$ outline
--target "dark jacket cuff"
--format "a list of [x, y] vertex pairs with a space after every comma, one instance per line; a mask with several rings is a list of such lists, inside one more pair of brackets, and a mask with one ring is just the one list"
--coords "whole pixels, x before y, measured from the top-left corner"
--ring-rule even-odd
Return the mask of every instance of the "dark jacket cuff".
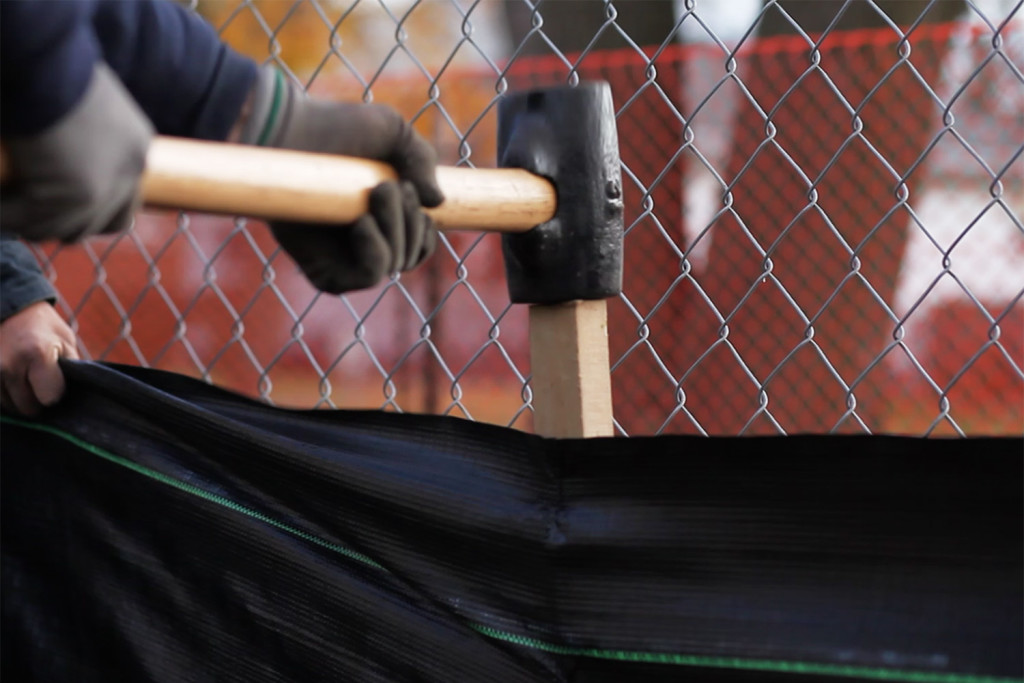
[[57, 296], [55, 289], [43, 273], [35, 257], [27, 246], [13, 238], [5, 235], [0, 238], [0, 322], [38, 302], [46, 301], [52, 304], [56, 302]]

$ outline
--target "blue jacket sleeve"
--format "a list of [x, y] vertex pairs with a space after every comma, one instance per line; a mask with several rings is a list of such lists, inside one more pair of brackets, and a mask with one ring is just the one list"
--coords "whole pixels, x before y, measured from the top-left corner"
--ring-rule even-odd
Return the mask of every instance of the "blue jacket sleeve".
[[0, 321], [5, 320], [32, 304], [42, 301], [56, 302], [56, 293], [52, 285], [42, 272], [34, 256], [27, 246], [11, 236], [0, 234]]
[[121, 79], [161, 134], [215, 140], [225, 139], [240, 112], [257, 76], [257, 65], [221, 42], [212, 26], [193, 12], [169, 0], [103, 0], [97, 2], [93, 21], [104, 58]]
[[102, 54], [91, 25], [95, 4], [90, 0], [72, 1], [0, 0], [0, 133], [3, 137], [30, 135], [48, 128], [73, 107], [85, 92], [93, 66]]
[[215, 140], [225, 139], [237, 117], [256, 78], [257, 65], [222, 42], [209, 24], [188, 9], [169, 0], [0, 0], [0, 49], [2, 53], [2, 113], [0, 135], [28, 135], [45, 129], [67, 113], [84, 93], [95, 61], [103, 58], [118, 75], [161, 134]]

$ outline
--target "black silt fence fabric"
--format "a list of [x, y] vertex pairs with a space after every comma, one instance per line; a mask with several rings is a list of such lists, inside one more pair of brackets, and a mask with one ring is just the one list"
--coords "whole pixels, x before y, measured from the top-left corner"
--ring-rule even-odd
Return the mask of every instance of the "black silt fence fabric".
[[266, 406], [181, 376], [120, 366], [68, 361], [69, 394], [62, 404], [35, 423], [4, 415], [2, 438], [2, 661], [4, 681], [661, 681], [903, 680], [931, 682], [1019, 680], [1024, 672], [1023, 439], [930, 440], [885, 436], [691, 437], [555, 440], [456, 419], [359, 411], [290, 411]]

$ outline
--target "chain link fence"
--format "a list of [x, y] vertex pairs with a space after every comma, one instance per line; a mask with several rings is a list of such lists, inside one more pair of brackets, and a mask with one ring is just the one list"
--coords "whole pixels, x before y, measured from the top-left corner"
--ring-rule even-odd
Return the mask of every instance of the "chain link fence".
[[[927, 435], [1020, 434], [1024, 429], [1024, 24], [1019, 2], [903, 2], [899, 22], [886, 12], [899, 3], [688, 0], [670, 4], [674, 25], [642, 21], [654, 1], [569, 1], [588, 34], [567, 37], [560, 0], [301, 0], [203, 0], [193, 5], [234, 47], [259, 60], [272, 60], [316, 95], [391, 103], [437, 146], [446, 165], [495, 166], [496, 101], [509, 89], [603, 79], [611, 83], [617, 112], [626, 196], [625, 290], [609, 304], [614, 410], [619, 433], [771, 434], [805, 432], [887, 432]], [[348, 297], [327, 297], [313, 291], [258, 221], [189, 214], [145, 213], [132, 233], [71, 248], [45, 247], [38, 251], [87, 358], [151, 366], [192, 375], [281, 406], [370, 408], [447, 414], [531, 429], [527, 311], [508, 305], [497, 235], [446, 234], [436, 255], [420, 269]]]

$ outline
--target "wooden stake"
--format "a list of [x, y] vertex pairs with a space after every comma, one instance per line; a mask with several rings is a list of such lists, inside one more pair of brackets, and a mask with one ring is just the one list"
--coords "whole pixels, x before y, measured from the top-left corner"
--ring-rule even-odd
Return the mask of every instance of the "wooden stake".
[[534, 412], [534, 431], [541, 436], [560, 438], [600, 437], [613, 435], [612, 410], [606, 300], [595, 300], [556, 305], [535, 305], [530, 307], [531, 380]]

